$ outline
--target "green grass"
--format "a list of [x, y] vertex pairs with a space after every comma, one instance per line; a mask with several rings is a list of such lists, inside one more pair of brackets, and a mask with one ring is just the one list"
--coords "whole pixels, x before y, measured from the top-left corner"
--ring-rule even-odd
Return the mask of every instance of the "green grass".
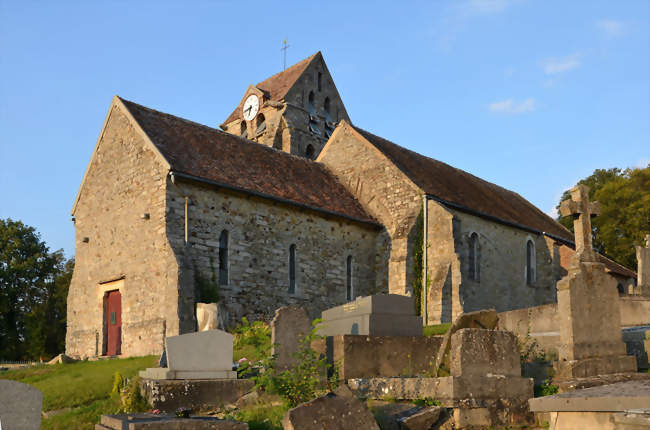
[[31, 385], [43, 392], [43, 411], [49, 411], [67, 408], [73, 409], [43, 420], [42, 429], [93, 429], [102, 414], [114, 413], [119, 406], [116, 400], [110, 397], [115, 372], [119, 372], [125, 377], [129, 378], [135, 376], [139, 370], [155, 366], [157, 357], [153, 356], [94, 361], [85, 361], [69, 364], [41, 365], [29, 368], [0, 373], [0, 379], [11, 379]]
[[287, 404], [276, 405], [268, 403], [258, 403], [260, 404], [251, 405], [239, 410], [233, 414], [233, 418], [236, 420], [248, 423], [250, 430], [283, 430], [282, 419], [289, 408]]
[[444, 335], [449, 329], [451, 327], [451, 323], [446, 323], [442, 324], [426, 326], [423, 329], [423, 335], [426, 336]]

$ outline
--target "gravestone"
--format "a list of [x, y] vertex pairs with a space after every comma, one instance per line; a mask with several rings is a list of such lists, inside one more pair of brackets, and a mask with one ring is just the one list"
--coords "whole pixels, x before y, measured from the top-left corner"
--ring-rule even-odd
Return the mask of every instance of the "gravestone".
[[636, 246], [636, 254], [638, 266], [637, 271], [637, 284], [633, 292], [638, 295], [650, 296], [650, 234], [645, 236], [646, 243], [645, 247], [641, 246]]
[[372, 414], [361, 400], [357, 399], [347, 386], [343, 384], [336, 391], [297, 406], [287, 411], [282, 420], [284, 430], [325, 429], [354, 430], [380, 430]]
[[353, 301], [327, 310], [322, 312], [322, 322], [318, 327], [318, 334], [324, 336], [347, 335], [394, 336], [422, 336], [422, 318], [415, 315], [413, 298], [401, 295], [391, 294], [377, 294], [372, 296], [360, 297]]
[[165, 343], [166, 356], [168, 367], [150, 368], [140, 372], [141, 378], [154, 379], [236, 379], [236, 372], [232, 371], [233, 345], [233, 335], [220, 330], [209, 330], [201, 332], [190, 333], [166, 338]]
[[457, 318], [443, 337], [441, 347], [437, 350], [433, 364], [433, 374], [439, 376], [444, 376], [450, 372], [450, 349], [452, 336], [459, 330], [467, 328], [495, 329], [498, 324], [498, 315], [495, 309], [489, 309], [472, 312], [463, 313]]
[[560, 320], [560, 345], [558, 350], [559, 360], [556, 367], [556, 378], [566, 379], [614, 373], [636, 372], [636, 362], [634, 357], [626, 355], [626, 349], [621, 337], [620, 312], [616, 280], [606, 273], [604, 265], [598, 261], [597, 256], [592, 246], [591, 216], [597, 215], [599, 211], [598, 202], [590, 203], [588, 197], [588, 187], [580, 185], [570, 189], [571, 198], [561, 203], [560, 212], [563, 217], [574, 216], [574, 225], [576, 250], [566, 276], [557, 283], [558, 313]]
[[309, 334], [312, 328], [311, 321], [303, 307], [296, 306], [285, 306], [276, 310], [271, 325], [272, 354], [276, 356], [276, 368], [281, 371], [291, 368], [296, 362], [294, 355], [299, 351], [302, 339]]
[[26, 384], [10, 380], [0, 380], [0, 429], [5, 430], [39, 430], [41, 425], [42, 394], [39, 390]]

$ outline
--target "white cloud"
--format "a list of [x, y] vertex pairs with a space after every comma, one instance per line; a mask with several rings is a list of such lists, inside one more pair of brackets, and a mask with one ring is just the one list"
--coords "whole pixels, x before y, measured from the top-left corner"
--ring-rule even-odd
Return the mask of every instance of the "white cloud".
[[545, 73], [550, 75], [555, 74], [566, 72], [579, 67], [581, 63], [579, 54], [574, 54], [569, 56], [560, 58], [547, 58], [542, 62], [542, 66]]
[[511, 98], [509, 99], [495, 102], [488, 105], [489, 111], [497, 113], [516, 114], [520, 114], [534, 111], [537, 106], [535, 98], [528, 98], [518, 103]]
[[603, 19], [605, 20], [600, 20], [596, 22], [596, 27], [605, 33], [607, 36], [614, 37], [622, 35], [625, 31], [625, 24], [621, 21], [609, 19]]

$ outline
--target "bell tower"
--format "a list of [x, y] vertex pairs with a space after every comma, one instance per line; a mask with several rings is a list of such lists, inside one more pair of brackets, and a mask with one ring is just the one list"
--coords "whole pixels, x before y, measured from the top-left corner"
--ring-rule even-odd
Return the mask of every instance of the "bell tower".
[[255, 85], [250, 85], [245, 92], [238, 106], [220, 127], [226, 131], [298, 156], [315, 159], [322, 149], [339, 121], [343, 119], [349, 121], [347, 112], [321, 53], [317, 53], [279, 73]]

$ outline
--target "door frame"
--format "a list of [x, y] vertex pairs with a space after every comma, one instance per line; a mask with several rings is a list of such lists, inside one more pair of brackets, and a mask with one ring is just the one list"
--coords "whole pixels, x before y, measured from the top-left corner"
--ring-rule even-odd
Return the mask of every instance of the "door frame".
[[[106, 311], [108, 294], [113, 291], [118, 291], [121, 296], [121, 305], [124, 302], [124, 277], [114, 280], [99, 283], [97, 290], [97, 297], [101, 314], [102, 339], [101, 356], [105, 356], [107, 352], [108, 340], [108, 322], [106, 316]], [[121, 306], [122, 327], [124, 326], [123, 315], [124, 317], [123, 306]], [[123, 335], [122, 337], [123, 330], [120, 331], [120, 344], [123, 344]], [[123, 352], [120, 347], [120, 352], [123, 356], [124, 350]]]

